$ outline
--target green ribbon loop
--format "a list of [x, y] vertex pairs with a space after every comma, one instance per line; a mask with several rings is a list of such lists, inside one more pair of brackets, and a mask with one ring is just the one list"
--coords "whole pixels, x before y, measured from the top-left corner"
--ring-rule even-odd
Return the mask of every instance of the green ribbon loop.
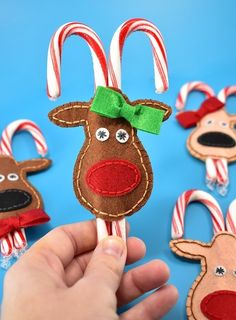
[[99, 86], [96, 91], [90, 110], [102, 116], [115, 119], [121, 117], [127, 120], [131, 125], [133, 127], [140, 130], [155, 134], [159, 134], [161, 125], [164, 117], [164, 111], [162, 110], [139, 104], [134, 106], [127, 103], [122, 95], [118, 92], [110, 88], [104, 87]]

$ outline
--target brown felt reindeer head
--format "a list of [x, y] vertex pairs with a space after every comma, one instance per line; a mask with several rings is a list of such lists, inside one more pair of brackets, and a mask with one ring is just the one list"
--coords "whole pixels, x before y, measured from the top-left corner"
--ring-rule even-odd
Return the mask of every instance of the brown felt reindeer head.
[[[170, 241], [170, 246], [173, 252], [182, 257], [193, 260], [199, 260], [201, 263], [201, 273], [196, 279], [189, 292], [186, 305], [188, 319], [193, 320], [204, 320], [208, 319], [213, 320], [217, 319], [234, 320], [236, 313], [236, 223], [236, 199], [232, 202], [227, 213], [226, 224], [227, 231], [225, 231], [225, 226], [223, 214], [218, 204], [214, 198], [207, 193], [199, 190], [189, 190], [182, 194], [177, 201], [174, 211], [172, 223], [172, 236], [175, 240]], [[204, 243], [199, 241], [183, 239], [184, 227], [184, 216], [187, 205], [193, 201], [197, 201], [207, 206], [211, 213], [214, 229], [215, 236], [210, 243]]]
[[95, 74], [95, 81], [97, 89], [94, 98], [87, 102], [74, 102], [65, 104], [55, 109], [49, 113], [50, 120], [62, 127], [84, 126], [86, 136], [84, 145], [79, 154], [75, 165], [73, 181], [76, 195], [80, 202], [84, 206], [99, 218], [109, 221], [115, 221], [132, 214], [143, 206], [149, 197], [152, 189], [152, 171], [149, 158], [137, 135], [137, 128], [152, 133], [158, 133], [161, 123], [171, 115], [171, 109], [162, 102], [144, 99], [131, 102], [119, 89], [118, 78], [119, 72], [115, 69], [120, 68], [120, 58], [116, 56], [121, 54], [125, 38], [133, 31], [145, 31], [152, 41], [155, 54], [157, 50], [163, 49], [159, 54], [159, 59], [155, 59], [155, 68], [162, 71], [161, 75], [157, 71], [157, 77], [161, 84], [158, 91], [163, 91], [167, 89], [167, 80], [166, 57], [163, 43], [157, 28], [145, 20], [134, 19], [123, 24], [114, 36], [111, 47], [110, 60], [110, 76], [113, 80], [108, 81], [111, 86], [107, 88], [108, 82], [107, 66], [105, 54], [100, 40], [93, 30], [79, 23], [70, 23], [63, 26], [55, 33], [50, 43], [48, 61], [48, 90], [49, 96], [55, 98], [60, 94], [60, 61], [62, 44], [67, 36], [75, 34], [85, 38], [92, 50]]
[[[179, 123], [185, 128], [195, 127], [187, 139], [187, 147], [190, 153], [195, 157], [205, 162], [207, 174], [206, 175], [207, 185], [212, 189], [216, 183], [219, 187], [219, 192], [224, 195], [229, 182], [227, 164], [236, 160], [236, 132], [235, 128], [236, 120], [236, 114], [229, 114], [226, 110], [226, 100], [228, 96], [236, 93], [236, 86], [232, 86], [223, 88], [216, 98], [213, 89], [206, 84], [198, 81], [185, 84], [181, 89], [177, 99], [176, 106], [181, 112], [178, 113], [176, 117]], [[188, 94], [193, 90], [205, 93], [206, 99], [197, 111], [182, 111], [186, 102]]]
[[33, 137], [36, 144], [37, 150], [40, 155], [45, 156], [47, 152], [47, 145], [41, 131], [35, 123], [29, 120], [18, 120], [9, 124], [3, 132], [2, 138], [0, 142], [0, 225], [1, 253], [3, 256], [10, 257], [14, 251], [24, 249], [27, 244], [23, 228], [43, 223], [50, 220], [49, 216], [43, 211], [43, 201], [38, 191], [30, 183], [27, 179], [27, 174], [40, 171], [49, 167], [51, 161], [45, 158], [32, 159], [19, 162], [14, 159], [11, 146], [12, 138], [15, 133], [22, 130], [28, 131]]

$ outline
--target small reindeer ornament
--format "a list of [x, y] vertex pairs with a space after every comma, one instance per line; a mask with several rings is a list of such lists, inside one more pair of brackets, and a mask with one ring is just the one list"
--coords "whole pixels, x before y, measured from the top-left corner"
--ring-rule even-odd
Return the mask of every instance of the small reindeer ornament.
[[[216, 97], [212, 88], [201, 82], [194, 82], [186, 83], [181, 89], [177, 99], [176, 106], [179, 112], [176, 117], [181, 126], [185, 128], [196, 127], [189, 136], [187, 142], [187, 147], [190, 153], [196, 158], [200, 159], [206, 163], [206, 184], [212, 191], [216, 185], [221, 196], [227, 194], [227, 188], [229, 183], [228, 168], [228, 163], [234, 162], [236, 159], [236, 132], [235, 128], [236, 120], [236, 114], [233, 115], [226, 112], [226, 101], [228, 96], [236, 93], [236, 86], [227, 87], [221, 90], [217, 97]], [[197, 111], [183, 111], [188, 95], [192, 91], [201, 91], [206, 95], [206, 99]]]
[[10, 259], [13, 255], [18, 256], [27, 247], [27, 242], [24, 229], [28, 227], [44, 223], [50, 220], [49, 216], [43, 211], [43, 204], [42, 199], [39, 193], [31, 184], [27, 179], [27, 174], [40, 171], [49, 167], [51, 161], [45, 158], [33, 159], [19, 162], [15, 160], [12, 154], [12, 149], [11, 145], [13, 136], [16, 132], [24, 130], [29, 132], [33, 137], [38, 152], [41, 156], [45, 156], [47, 152], [47, 145], [40, 129], [35, 123], [29, 120], [17, 120], [8, 125], [3, 132], [0, 144], [0, 235], [1, 243], [0, 248], [1, 254], [4, 258], [2, 266], [7, 266]]
[[133, 19], [124, 23], [116, 32], [113, 38], [110, 50], [109, 73], [107, 69], [106, 57], [101, 41], [94, 31], [81, 23], [68, 23], [57, 30], [50, 43], [48, 58], [48, 96], [55, 99], [60, 95], [60, 67], [63, 41], [70, 35], [78, 35], [86, 40], [91, 50], [93, 59], [96, 91], [94, 98], [87, 102], [73, 102], [60, 106], [49, 113], [50, 120], [62, 127], [84, 126], [86, 136], [84, 145], [79, 154], [75, 165], [73, 181], [75, 193], [81, 204], [93, 213], [97, 219], [98, 240], [109, 234], [119, 235], [125, 239], [125, 217], [131, 215], [142, 207], [149, 198], [152, 188], [152, 170], [148, 156], [137, 135], [137, 129], [157, 134], [160, 129], [161, 123], [169, 117], [171, 110], [168, 106], [161, 102], [150, 100], [139, 100], [131, 102], [120, 90], [120, 79], [121, 57], [125, 40], [133, 31], [142, 31], [150, 38], [154, 55], [155, 74], [159, 92], [163, 92], [168, 88], [167, 65], [166, 54], [163, 40], [159, 31], [152, 23], [142, 19]]
[[[226, 229], [223, 215], [219, 205], [213, 197], [204, 191], [196, 190], [190, 190], [185, 192], [179, 197], [175, 206], [172, 222], [172, 238], [176, 239], [170, 242], [170, 246], [173, 252], [182, 257], [193, 260], [199, 260], [201, 264], [201, 272], [193, 284], [188, 296], [186, 306], [188, 319], [193, 320], [232, 320], [236, 319], [236, 224], [236, 200], [233, 201], [229, 207], [226, 219]], [[210, 211], [213, 223], [214, 231], [214, 237], [210, 243], [204, 243], [199, 241], [183, 239], [184, 231], [184, 219], [186, 208], [189, 203], [195, 201], [199, 202], [205, 205]]]

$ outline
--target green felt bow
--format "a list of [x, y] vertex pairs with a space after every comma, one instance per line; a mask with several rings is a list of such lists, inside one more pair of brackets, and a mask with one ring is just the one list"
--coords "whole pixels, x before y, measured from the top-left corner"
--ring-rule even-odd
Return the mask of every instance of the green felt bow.
[[120, 93], [110, 88], [104, 87], [98, 87], [95, 94], [92, 105], [90, 110], [102, 116], [110, 118], [125, 118], [131, 125], [131, 126], [136, 128], [150, 133], [159, 134], [160, 129], [163, 119], [164, 115], [164, 111], [159, 109], [154, 108], [139, 104], [133, 106], [128, 104]]

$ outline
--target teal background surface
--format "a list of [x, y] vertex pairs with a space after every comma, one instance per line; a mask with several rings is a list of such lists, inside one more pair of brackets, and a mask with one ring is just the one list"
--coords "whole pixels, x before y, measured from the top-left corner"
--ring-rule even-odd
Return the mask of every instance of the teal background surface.
[[[13, 1], [0, 1], [0, 131], [11, 121], [21, 118], [28, 118], [39, 124], [45, 134], [49, 149], [49, 155], [54, 164], [48, 171], [30, 176], [30, 180], [40, 191], [44, 199], [46, 210], [53, 220], [47, 225], [27, 230], [27, 236], [31, 244], [51, 229], [60, 225], [90, 219], [92, 215], [80, 205], [74, 195], [72, 185], [72, 171], [75, 160], [84, 140], [83, 128], [62, 129], [49, 122], [46, 114], [56, 106], [74, 100], [88, 100], [93, 94], [93, 77], [92, 64], [89, 49], [83, 40], [74, 37], [66, 41], [63, 50], [62, 73], [62, 96], [55, 102], [49, 101], [46, 94], [46, 61], [48, 44], [53, 33], [61, 25], [70, 21], [78, 21], [87, 24], [95, 30], [102, 39], [107, 53], [112, 36], [117, 27], [126, 20], [135, 17], [142, 17], [150, 20], [157, 25], [164, 37], [168, 55], [170, 88], [167, 93], [158, 96], [155, 94], [152, 55], [148, 39], [141, 33], [132, 34], [126, 42], [123, 55], [122, 74], [123, 91], [129, 95], [130, 99], [145, 98], [159, 99], [173, 106], [180, 86], [187, 81], [200, 80], [207, 82], [218, 92], [224, 86], [236, 83], [236, 42], [235, 38], [236, 22], [235, 16], [236, 4], [233, 0], [222, 1], [218, 0], [171, 0], [127, 0], [47, 1], [11, 0]], [[172, 254], [168, 245], [170, 238], [170, 228], [173, 206], [178, 196], [184, 191], [191, 188], [206, 189], [204, 181], [205, 169], [203, 163], [191, 157], [185, 147], [185, 141], [190, 131], [180, 128], [173, 117], [163, 125], [160, 136], [155, 136], [142, 132], [138, 133], [150, 156], [154, 172], [154, 187], [153, 192], [146, 206], [138, 213], [128, 219], [131, 225], [131, 235], [138, 236], [147, 243], [147, 255], [140, 263], [158, 258], [167, 262], [171, 270], [170, 282], [177, 286], [180, 296], [177, 306], [163, 319], [174, 320], [185, 319], [185, 302], [188, 290], [200, 270], [199, 264], [181, 260]], [[209, 214], [204, 207], [194, 203], [188, 210], [186, 220], [186, 237], [206, 241], [212, 238], [212, 227]], [[15, 137], [13, 144], [14, 153], [18, 161], [37, 156], [33, 142], [27, 133], [21, 133]], [[231, 182], [228, 195], [223, 198], [214, 193], [225, 214], [229, 204], [236, 196], [236, 165], [232, 164], [229, 169]], [[197, 107], [204, 97], [199, 93], [193, 93], [188, 101], [189, 109]], [[233, 96], [228, 101], [228, 111], [234, 112], [236, 100]], [[2, 286], [5, 271], [0, 269], [0, 293]], [[173, 114], [177, 111], [173, 107]]]

